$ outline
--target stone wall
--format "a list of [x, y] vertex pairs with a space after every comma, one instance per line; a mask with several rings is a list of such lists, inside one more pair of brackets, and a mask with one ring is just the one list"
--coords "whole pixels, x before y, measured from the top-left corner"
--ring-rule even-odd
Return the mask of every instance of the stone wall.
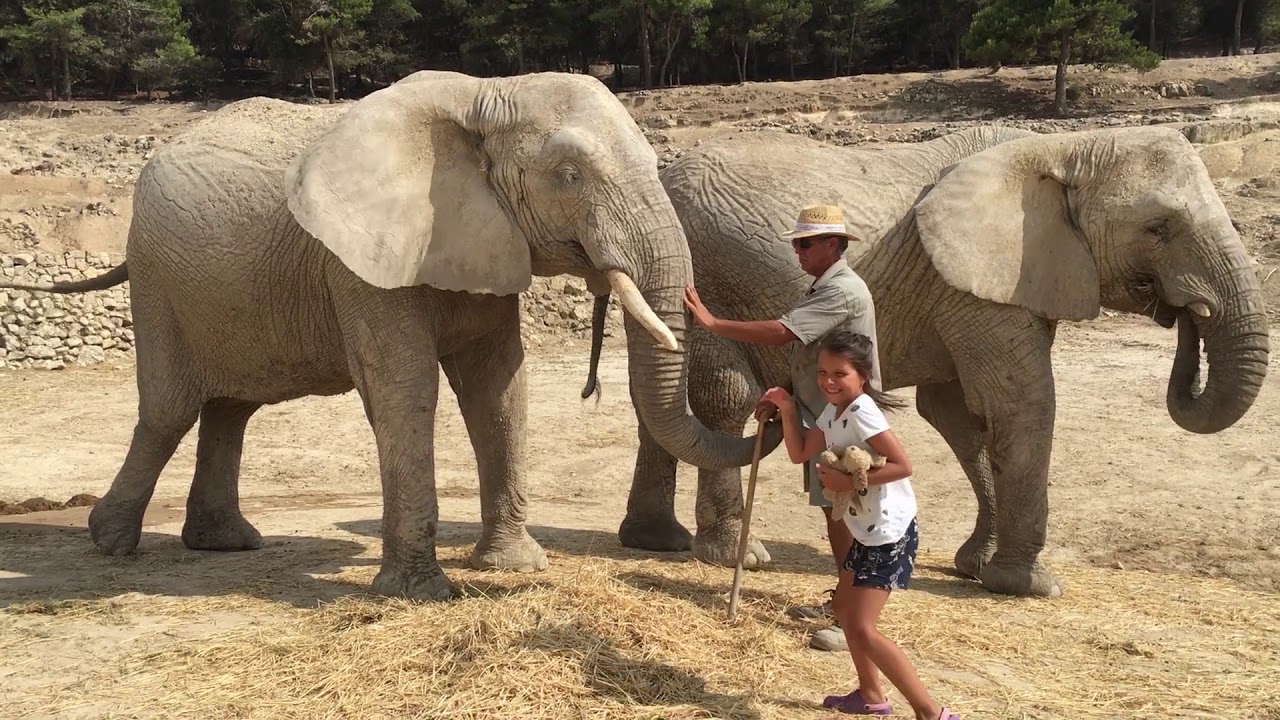
[[[72, 295], [53, 295], [47, 293], [0, 289], [0, 322], [4, 325], [0, 338], [0, 359], [6, 367], [57, 369], [69, 364], [91, 365], [132, 354], [133, 334], [128, 309], [127, 284], [103, 291]], [[119, 255], [67, 251], [56, 255], [45, 253], [0, 255], [0, 269], [6, 281], [43, 283], [78, 280], [101, 274], [123, 260]]]
[[[93, 365], [109, 360], [132, 360], [133, 336], [127, 283], [107, 290], [67, 295], [0, 289], [0, 365], [11, 368], [59, 369], [69, 365]], [[582, 281], [575, 278], [535, 278], [532, 288], [521, 297], [522, 331], [529, 347], [539, 347], [562, 337], [589, 337], [593, 300]], [[0, 255], [0, 269], [6, 282], [48, 283], [79, 280], [101, 274], [123, 261], [123, 255], [69, 251], [56, 255], [45, 253]], [[607, 332], [610, 336], [621, 327], [621, 308], [614, 296]]]

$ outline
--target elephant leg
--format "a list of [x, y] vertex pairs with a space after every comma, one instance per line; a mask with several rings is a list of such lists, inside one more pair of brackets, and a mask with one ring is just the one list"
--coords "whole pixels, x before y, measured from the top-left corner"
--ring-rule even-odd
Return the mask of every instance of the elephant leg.
[[434, 429], [439, 387], [438, 353], [435, 338], [422, 320], [424, 311], [417, 301], [385, 301], [386, 291], [340, 288], [342, 312], [340, 318], [352, 378], [375, 436], [383, 494], [381, 566], [370, 587], [373, 593], [422, 600], [447, 600], [458, 595], [438, 561], [436, 551], [439, 511], [434, 474]]
[[[966, 328], [972, 333], [953, 345], [956, 365], [968, 408], [985, 421], [987, 453], [991, 467], [995, 499], [996, 550], [978, 572], [982, 585], [990, 591], [1011, 595], [1056, 597], [1062, 593], [1061, 583], [1043, 564], [1039, 557], [1046, 543], [1048, 518], [1048, 478], [1056, 404], [1051, 358], [1054, 325], [1017, 308], [996, 305], [985, 311], [994, 317], [956, 324], [957, 331]], [[973, 327], [998, 328], [999, 332], [987, 337], [973, 337]]]
[[238, 486], [245, 429], [252, 415], [260, 408], [260, 404], [220, 398], [206, 402], [200, 413], [196, 464], [192, 486], [187, 499], [187, 512], [182, 534], [183, 541], [187, 548], [202, 550], [235, 551], [257, 549], [262, 545], [261, 534], [243, 517], [239, 505]]
[[[692, 548], [692, 535], [677, 519], [674, 506], [676, 484], [677, 460], [654, 440], [643, 420], [637, 411], [637, 428], [639, 444], [632, 484], [628, 498], [626, 514], [618, 530], [619, 541], [626, 547], [658, 552], [680, 552]], [[633, 407], [637, 407], [634, 388], [632, 388]]]
[[147, 298], [140, 283], [134, 289], [136, 348], [136, 370], [138, 381], [138, 417], [125, 459], [109, 489], [89, 513], [88, 525], [92, 541], [99, 551], [112, 556], [133, 553], [140, 541], [144, 514], [162, 471], [187, 433], [197, 420], [203, 400], [190, 363], [183, 352], [179, 333], [168, 315], [154, 299]]
[[526, 529], [527, 500], [526, 479], [527, 386], [517, 304], [512, 300], [508, 319], [501, 329], [443, 359], [441, 363], [458, 401], [477, 461], [483, 532], [469, 560], [472, 567], [532, 572], [545, 569], [548, 564], [546, 553]]
[[[696, 383], [690, 382], [690, 403], [692, 411], [710, 428], [726, 435], [743, 436], [744, 418], [750, 417], [759, 398], [764, 390], [743, 353], [728, 341], [706, 333], [699, 333], [699, 342], [690, 346], [690, 368], [700, 368], [705, 375], [699, 375]], [[699, 468], [695, 516], [697, 531], [693, 545], [694, 556], [704, 562], [731, 567], [736, 564], [744, 510], [743, 469], [711, 470]], [[765, 546], [750, 534], [743, 568], [757, 568], [771, 561]]]
[[984, 565], [990, 560], [996, 549], [995, 495], [994, 482], [986, 449], [981, 419], [973, 414], [966, 405], [962, 389], [958, 381], [918, 386], [916, 397], [917, 409], [921, 416], [935, 428], [951, 448], [969, 480], [977, 499], [977, 515], [974, 531], [957, 552], [954, 559], [955, 567], [964, 574], [978, 578]]

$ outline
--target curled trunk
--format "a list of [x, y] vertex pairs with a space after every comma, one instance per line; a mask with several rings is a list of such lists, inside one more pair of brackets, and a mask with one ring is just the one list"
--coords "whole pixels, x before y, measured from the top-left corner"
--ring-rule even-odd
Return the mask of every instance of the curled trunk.
[[[1210, 317], [1193, 314], [1187, 309], [1180, 310], [1177, 317], [1178, 345], [1168, 384], [1167, 407], [1171, 417], [1179, 426], [1190, 432], [1205, 434], [1220, 432], [1236, 423], [1253, 404], [1264, 382], [1268, 363], [1268, 330], [1259, 294], [1255, 289], [1221, 294], [1222, 298], [1231, 298], [1231, 309]], [[1200, 368], [1200, 351], [1202, 338], [1209, 367], [1208, 379], [1202, 390], [1197, 390]]]

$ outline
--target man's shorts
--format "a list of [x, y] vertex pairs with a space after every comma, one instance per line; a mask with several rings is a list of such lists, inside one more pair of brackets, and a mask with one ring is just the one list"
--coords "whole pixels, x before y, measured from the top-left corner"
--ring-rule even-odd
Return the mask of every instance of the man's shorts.
[[888, 590], [907, 588], [913, 572], [919, 538], [917, 521], [913, 518], [902, 538], [893, 543], [877, 546], [864, 546], [855, 539], [843, 564], [844, 569], [853, 574], [853, 587], [870, 587]]

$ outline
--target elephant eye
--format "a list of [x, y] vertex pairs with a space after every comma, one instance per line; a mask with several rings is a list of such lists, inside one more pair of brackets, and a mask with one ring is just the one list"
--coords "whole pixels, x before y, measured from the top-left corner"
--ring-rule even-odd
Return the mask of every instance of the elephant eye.
[[1166, 240], [1168, 228], [1167, 220], [1162, 219], [1147, 223], [1145, 230], [1154, 236], [1158, 240], [1162, 242]]
[[557, 169], [557, 174], [561, 183], [566, 187], [572, 187], [577, 184], [580, 178], [580, 174], [577, 168], [571, 165], [564, 165]]

